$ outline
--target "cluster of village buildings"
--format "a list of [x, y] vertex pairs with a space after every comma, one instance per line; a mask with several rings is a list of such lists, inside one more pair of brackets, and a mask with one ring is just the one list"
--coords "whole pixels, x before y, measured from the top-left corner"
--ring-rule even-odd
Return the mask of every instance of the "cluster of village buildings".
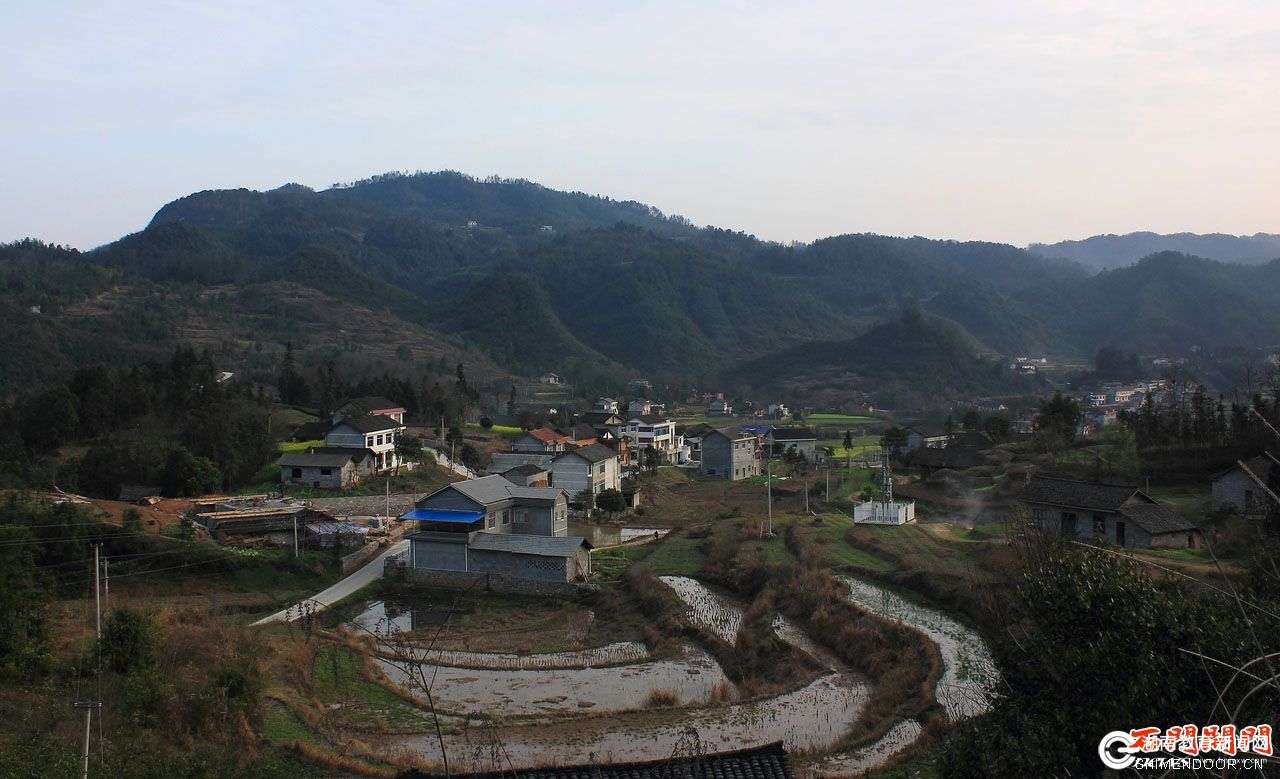
[[[414, 524], [404, 568], [413, 576], [430, 581], [481, 581], [488, 588], [560, 587], [587, 580], [590, 574], [590, 541], [570, 533], [570, 518], [635, 505], [634, 476], [642, 469], [660, 466], [684, 467], [710, 479], [741, 480], [761, 475], [764, 463], [775, 457], [819, 462], [823, 455], [813, 429], [781, 423], [792, 415], [787, 407], [777, 403], [735, 420], [734, 406], [722, 396], [711, 394], [697, 399], [706, 403], [706, 418], [725, 417], [725, 424], [677, 424], [666, 415], [665, 405], [642, 399], [625, 402], [604, 396], [566, 425], [528, 429], [510, 441], [509, 450], [492, 454], [485, 471], [421, 497], [400, 519]], [[1202, 533], [1195, 523], [1136, 487], [1037, 475], [1029, 480], [1021, 496], [1035, 523], [1048, 531], [1123, 547], [1199, 547]], [[336, 410], [323, 426], [323, 445], [283, 455], [279, 462], [281, 483], [333, 489], [346, 488], [371, 475], [412, 464], [402, 462], [396, 443], [405, 430], [405, 409], [384, 397], [354, 399]], [[350, 526], [288, 500], [268, 500], [245, 505], [218, 504], [202, 508], [200, 521], [213, 533], [273, 532], [279, 536], [299, 527], [317, 545], [363, 539], [370, 529]], [[945, 432], [909, 427], [897, 458], [922, 475], [983, 465], [993, 442], [984, 432]], [[1265, 510], [1267, 479], [1280, 462], [1266, 454], [1216, 475], [1212, 486], [1215, 507], [1245, 512]], [[1120, 408], [1133, 408], [1162, 387], [1160, 381], [1102, 386], [1081, 397], [1089, 412], [1105, 425]], [[893, 500], [889, 458], [885, 453], [882, 496], [857, 507], [855, 521], [898, 524], [915, 520], [914, 503]], [[559, 381], [552, 373], [542, 380]]]

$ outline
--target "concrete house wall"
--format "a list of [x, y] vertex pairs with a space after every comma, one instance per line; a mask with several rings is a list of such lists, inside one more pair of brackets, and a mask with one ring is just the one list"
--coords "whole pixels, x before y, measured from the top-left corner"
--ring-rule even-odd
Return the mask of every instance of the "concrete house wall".
[[412, 539], [411, 547], [410, 566], [417, 568], [425, 568], [437, 570], [466, 571], [468, 567], [467, 535], [462, 533], [420, 533]]
[[1032, 506], [1033, 520], [1039, 529], [1048, 533], [1059, 534], [1074, 520], [1075, 531], [1073, 537], [1083, 541], [1118, 545], [1117, 523], [1123, 522], [1125, 530], [1124, 548], [1145, 548], [1153, 546], [1187, 546], [1185, 534], [1162, 534], [1154, 537], [1147, 530], [1117, 514], [1109, 512], [1091, 512], [1046, 506]]
[[352, 485], [355, 481], [355, 464], [349, 461], [344, 466], [337, 467], [303, 466], [291, 466], [281, 465], [281, 483], [332, 489], [341, 489]]
[[700, 469], [700, 474], [733, 480], [738, 480], [760, 474], [758, 461], [755, 456], [755, 445], [751, 439], [733, 440], [722, 434], [707, 434], [702, 438]]
[[557, 458], [552, 464], [552, 486], [566, 491], [574, 501], [581, 492], [590, 491], [592, 495], [597, 495], [605, 489], [621, 489], [620, 468], [616, 456], [594, 463], [571, 452]]
[[1262, 500], [1264, 491], [1255, 482], [1236, 466], [1212, 481], [1212, 499], [1214, 507], [1218, 509], [1233, 510], [1245, 515], [1252, 515], [1266, 509]]

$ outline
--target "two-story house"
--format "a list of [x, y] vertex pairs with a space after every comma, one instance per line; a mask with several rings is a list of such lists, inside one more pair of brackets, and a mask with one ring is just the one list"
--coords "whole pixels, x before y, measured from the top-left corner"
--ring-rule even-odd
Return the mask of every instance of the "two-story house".
[[596, 400], [593, 406], [593, 411], [606, 414], [617, 414], [619, 411], [619, 401], [615, 399], [607, 397], [601, 397]]
[[716, 398], [709, 402], [707, 408], [707, 414], [711, 416], [731, 416], [733, 413], [733, 407], [731, 403], [721, 398]]
[[813, 430], [809, 428], [772, 428], [769, 433], [767, 439], [770, 446], [770, 452], [775, 456], [785, 456], [790, 453], [802, 455], [809, 462], [814, 462], [816, 457], [816, 436]]
[[730, 429], [715, 429], [700, 435], [701, 457], [699, 467], [699, 473], [706, 476], [735, 480], [760, 475], [759, 439], [754, 435]]
[[395, 450], [396, 437], [406, 428], [403, 424], [388, 416], [370, 414], [356, 417], [345, 418], [334, 424], [325, 437], [326, 450], [339, 449], [367, 449], [372, 453], [374, 469], [380, 471], [394, 468], [401, 464]]
[[1070, 538], [1125, 547], [1198, 548], [1201, 538], [1200, 529], [1171, 506], [1156, 501], [1135, 486], [1036, 475], [1030, 479], [1021, 496], [1031, 513], [1034, 524], [1042, 530]]
[[590, 545], [584, 538], [568, 536], [568, 501], [563, 489], [520, 486], [498, 474], [450, 484], [418, 500], [400, 519], [417, 523], [417, 530], [410, 534], [409, 573], [435, 581], [453, 574], [458, 583], [530, 580], [559, 583], [585, 581], [590, 572]]
[[1273, 499], [1267, 493], [1273, 469], [1280, 469], [1280, 461], [1268, 452], [1239, 463], [1214, 475], [1211, 482], [1212, 501], [1215, 509], [1234, 512], [1243, 516], [1257, 516], [1265, 514]]
[[[607, 489], [621, 490], [621, 472], [617, 452], [602, 444], [593, 444], [564, 452], [554, 459], [551, 466], [551, 485], [566, 491], [571, 502], [577, 505], [593, 506], [595, 496]], [[582, 497], [587, 494], [591, 496], [589, 503]]]

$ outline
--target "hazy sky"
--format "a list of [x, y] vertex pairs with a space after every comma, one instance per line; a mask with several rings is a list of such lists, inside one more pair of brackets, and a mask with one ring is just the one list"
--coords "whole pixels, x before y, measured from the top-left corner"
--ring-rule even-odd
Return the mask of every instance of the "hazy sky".
[[293, 180], [318, 188], [388, 170], [444, 169], [527, 178], [552, 186], [645, 201], [695, 220], [785, 241], [861, 231], [1023, 242], [1135, 230], [1280, 232], [1280, 2], [867, 2], [741, 4], [685, 3], [457, 3], [8, 2], [0, 13], [0, 242], [27, 235], [88, 248], [141, 228], [164, 202], [202, 188], [266, 188]]

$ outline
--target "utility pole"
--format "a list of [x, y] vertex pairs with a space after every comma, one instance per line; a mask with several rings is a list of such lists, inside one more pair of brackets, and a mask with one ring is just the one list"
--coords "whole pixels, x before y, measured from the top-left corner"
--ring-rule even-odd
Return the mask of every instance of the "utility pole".
[[390, 518], [391, 518], [389, 506], [389, 476], [386, 481], [385, 513], [388, 530], [390, 526]]
[[771, 486], [771, 460], [766, 458], [766, 468], [767, 474], [766, 478], [767, 500], [767, 536], [772, 536], [772, 509]]
[[94, 586], [95, 608], [95, 632], [96, 638], [100, 645], [101, 639], [101, 608], [100, 585], [100, 566], [99, 557], [100, 543], [94, 543]]
[[107, 610], [110, 611], [109, 567], [109, 558], [104, 557], [102, 562], [103, 576], [103, 587], [104, 599], [107, 604]]
[[825, 502], [830, 503], [830, 466], [829, 461], [826, 464], [825, 475], [826, 479], [825, 490]]
[[295, 555], [295, 559], [299, 557], [298, 538], [297, 515], [296, 511], [293, 515], [293, 542]]
[[82, 779], [88, 779], [89, 773], [89, 754], [91, 727], [91, 714], [94, 709], [100, 709], [102, 705], [101, 701], [88, 700], [74, 701], [74, 707], [85, 711], [85, 734], [83, 752], [82, 775]]

